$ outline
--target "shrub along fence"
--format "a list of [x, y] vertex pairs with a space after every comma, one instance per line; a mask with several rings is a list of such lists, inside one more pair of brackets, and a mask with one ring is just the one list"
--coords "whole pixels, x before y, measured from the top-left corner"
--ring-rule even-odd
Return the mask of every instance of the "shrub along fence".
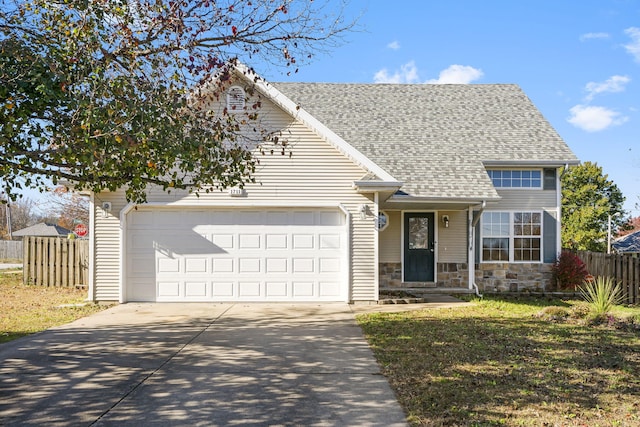
[[625, 300], [627, 304], [640, 304], [640, 258], [632, 256], [631, 254], [609, 254], [596, 252], [582, 251], [577, 251], [576, 254], [585, 264], [586, 268], [591, 275], [595, 277], [602, 276], [611, 278], [622, 287]]
[[0, 260], [14, 259], [21, 260], [23, 257], [23, 241], [0, 240]]
[[33, 284], [41, 286], [58, 286], [62, 287], [75, 286], [88, 286], [89, 240], [72, 240], [63, 238], [47, 237], [25, 237], [23, 241], [23, 283], [28, 284]]

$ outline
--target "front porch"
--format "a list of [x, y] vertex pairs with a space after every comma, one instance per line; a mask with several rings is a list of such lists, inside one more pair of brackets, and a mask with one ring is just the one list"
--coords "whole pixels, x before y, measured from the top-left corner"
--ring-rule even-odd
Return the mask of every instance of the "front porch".
[[[525, 290], [534, 291], [546, 290], [552, 278], [551, 271], [551, 264], [539, 263], [480, 263], [475, 265], [475, 281], [480, 291], [493, 292], [517, 292]], [[469, 271], [467, 263], [437, 263], [435, 282], [403, 282], [402, 263], [394, 263], [384, 262], [379, 264], [379, 283], [380, 291], [398, 291], [402, 290], [423, 293], [463, 293], [474, 292], [469, 284]]]

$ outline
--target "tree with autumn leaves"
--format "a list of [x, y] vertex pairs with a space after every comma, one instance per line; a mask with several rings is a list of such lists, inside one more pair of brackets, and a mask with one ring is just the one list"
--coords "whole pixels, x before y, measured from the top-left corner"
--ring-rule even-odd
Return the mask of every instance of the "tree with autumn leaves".
[[309, 60], [315, 52], [334, 46], [353, 24], [344, 20], [343, 9], [335, 1], [267, 0], [0, 0], [0, 185], [13, 200], [21, 187], [44, 187], [70, 180], [77, 188], [95, 191], [125, 189], [128, 201], [145, 202], [147, 185], [156, 185], [168, 191], [175, 188], [198, 192], [252, 182], [257, 160], [253, 150], [257, 144], [278, 144], [278, 139], [264, 132], [256, 132], [255, 141], [245, 142], [239, 126], [252, 121], [258, 123], [259, 111], [250, 109], [242, 114], [217, 114], [201, 106], [220, 98], [222, 84], [229, 78], [230, 68], [238, 60], [248, 64], [260, 62], [281, 66], [290, 73]]
[[562, 247], [567, 249], [605, 252], [607, 245], [609, 218], [611, 218], [612, 232], [612, 237], [618, 229], [626, 227], [629, 221], [623, 208], [625, 199], [619, 188], [603, 173], [603, 169], [595, 163], [587, 162], [572, 167], [562, 175]]

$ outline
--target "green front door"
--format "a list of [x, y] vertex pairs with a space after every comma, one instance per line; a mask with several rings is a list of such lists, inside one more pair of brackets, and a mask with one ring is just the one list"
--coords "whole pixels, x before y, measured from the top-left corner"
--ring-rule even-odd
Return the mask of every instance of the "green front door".
[[432, 282], [434, 279], [434, 254], [435, 250], [434, 221], [434, 213], [405, 213], [404, 218], [404, 282]]

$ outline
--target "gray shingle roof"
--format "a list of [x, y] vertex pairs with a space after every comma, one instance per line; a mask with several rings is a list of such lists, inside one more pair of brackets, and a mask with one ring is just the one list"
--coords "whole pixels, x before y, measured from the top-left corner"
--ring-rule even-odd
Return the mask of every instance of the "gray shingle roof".
[[615, 251], [619, 253], [640, 253], [640, 231], [637, 231], [616, 239], [612, 242], [612, 246]]
[[24, 236], [56, 237], [60, 237], [61, 236], [65, 237], [72, 232], [71, 231], [63, 227], [53, 224], [43, 223], [39, 223], [32, 226], [24, 228], [13, 233], [12, 234], [17, 237]]
[[404, 182], [403, 191], [413, 196], [433, 198], [496, 198], [497, 194], [486, 173], [483, 162], [538, 162], [542, 165], [552, 162], [558, 164], [577, 161], [575, 155], [517, 85], [507, 84], [473, 85], [431, 85], [291, 83], [272, 83], [276, 88], [397, 179]]

